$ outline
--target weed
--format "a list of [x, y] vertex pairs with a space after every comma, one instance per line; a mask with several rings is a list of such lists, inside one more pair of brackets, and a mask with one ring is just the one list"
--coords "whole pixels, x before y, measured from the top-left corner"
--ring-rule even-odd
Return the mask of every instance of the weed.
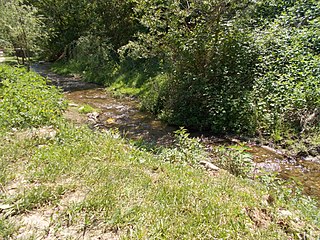
[[166, 148], [161, 152], [160, 157], [162, 160], [167, 161], [174, 163], [186, 164], [194, 166], [198, 166], [201, 160], [207, 160], [208, 156], [200, 142], [199, 138], [190, 138], [188, 133], [186, 129], [182, 128], [174, 132], [176, 141], [175, 143], [176, 147], [172, 148]]
[[225, 146], [217, 147], [214, 152], [215, 156], [215, 163], [222, 168], [237, 176], [246, 177], [248, 176], [249, 172], [252, 172], [251, 171], [253, 167], [253, 162], [251, 154], [250, 154], [245, 151], [248, 148], [244, 146], [233, 145], [235, 146], [223, 147]]
[[11, 239], [11, 238], [16, 231], [17, 230], [15, 225], [9, 221], [9, 220], [5, 218], [0, 216], [0, 238], [3, 239]]
[[55, 188], [52, 188], [47, 186], [41, 185], [43, 186], [34, 187], [30, 189], [25, 189], [24, 191], [13, 198], [10, 198], [6, 200], [7, 203], [14, 206], [14, 209], [10, 209], [12, 215], [13, 214], [20, 214], [26, 212], [27, 210], [31, 210], [35, 208], [38, 208], [46, 204], [53, 203], [57, 201], [65, 192], [65, 190], [63, 186], [59, 186]]
[[1, 128], [19, 127], [23, 128], [28, 127], [36, 127], [44, 125], [48, 125], [57, 124], [62, 113], [66, 107], [66, 103], [62, 99], [62, 95], [59, 90], [52, 86], [48, 86], [45, 79], [33, 72], [28, 72], [24, 69], [18, 69], [3, 65], [0, 65], [0, 77], [1, 81], [0, 92], [0, 99], [1, 103], [0, 108], [0, 116], [1, 120], [0, 125]]
[[94, 108], [91, 106], [87, 104], [86, 104], [82, 106], [80, 107], [79, 107], [78, 111], [81, 113], [85, 114], [95, 112], [99, 112], [99, 110]]

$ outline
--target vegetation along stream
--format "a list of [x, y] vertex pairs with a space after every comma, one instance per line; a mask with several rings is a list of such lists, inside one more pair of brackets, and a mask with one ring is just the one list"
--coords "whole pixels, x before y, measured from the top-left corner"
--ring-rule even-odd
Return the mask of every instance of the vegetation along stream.
[[[0, 0], [0, 130], [0, 239], [140, 239], [319, 239], [320, 229], [320, 0], [272, 1], [257, 0], [251, 1], [196, 0], [180, 1], [136, 0], [132, 1], [50, 0], [44, 1]], [[39, 224], [29, 220], [43, 217]]]
[[[166, 124], [158, 120], [152, 115], [148, 113], [140, 111], [139, 107], [139, 103], [135, 98], [129, 97], [117, 97], [100, 86], [92, 83], [83, 82], [80, 77], [74, 76], [63, 76], [50, 72], [47, 64], [40, 64], [32, 66], [34, 70], [50, 79], [51, 83], [63, 89], [66, 98], [70, 101], [70, 105], [69, 109], [66, 113], [67, 117], [79, 123], [89, 123], [91, 127], [96, 127], [102, 129], [108, 129], [113, 128], [118, 129], [120, 133], [130, 139], [137, 140], [142, 143], [150, 145], [161, 146], [168, 146], [172, 144], [174, 139], [173, 132], [178, 128]], [[292, 180], [299, 185], [302, 185], [305, 193], [320, 200], [320, 160], [316, 157], [312, 158], [291, 156], [283, 153], [267, 146], [261, 145], [252, 140], [243, 141], [245, 140], [232, 139], [232, 137], [218, 137], [202, 132], [193, 132], [190, 136], [199, 137], [210, 153], [215, 146], [223, 145], [228, 146], [239, 144], [246, 147], [246, 151], [252, 155], [254, 170], [250, 173], [254, 175], [265, 173], [278, 173], [280, 177], [286, 180]], [[85, 106], [92, 106], [92, 111], [86, 114], [79, 114], [79, 110]]]

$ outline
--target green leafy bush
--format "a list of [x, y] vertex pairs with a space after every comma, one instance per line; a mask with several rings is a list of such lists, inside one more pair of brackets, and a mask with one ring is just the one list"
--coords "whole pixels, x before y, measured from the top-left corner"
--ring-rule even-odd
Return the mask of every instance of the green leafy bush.
[[[187, 2], [183, 1], [179, 3], [175, 1], [138, 1], [135, 10], [141, 23], [147, 30], [140, 33], [136, 44], [130, 43], [129, 47], [133, 48], [132, 55], [149, 58], [157, 56], [162, 61], [165, 74], [159, 75], [167, 78], [161, 85], [160, 91], [152, 97], [148, 98], [153, 106], [147, 103], [147, 108], [159, 113], [161, 118], [174, 124], [198, 128], [210, 129], [216, 132], [233, 131], [252, 131], [252, 111], [249, 95], [253, 85], [253, 70], [256, 57], [254, 45], [246, 31], [234, 23], [237, 16], [245, 8], [245, 4], [237, 4], [235, 0], [227, 4], [223, 1], [193, 1]], [[157, 80], [164, 80], [160, 76]]]
[[142, 97], [142, 105], [143, 109], [145, 109], [155, 114], [160, 114], [163, 109], [163, 104], [165, 100], [164, 98], [164, 94], [166, 90], [165, 87], [166, 82], [167, 83], [168, 79], [168, 75], [164, 74], [158, 74], [158, 75], [152, 78], [147, 82], [146, 87], [147, 91], [145, 91]]
[[254, 94], [256, 115], [259, 130], [264, 133], [270, 133], [278, 140], [282, 138], [282, 132], [289, 130], [294, 132], [306, 130], [307, 128], [319, 126], [319, 119], [311, 119], [313, 115], [318, 115], [320, 104], [320, 31], [319, 2], [313, 1], [297, 1], [288, 7], [284, 7], [277, 17], [272, 21], [257, 28], [255, 34], [256, 42], [258, 46], [260, 58], [257, 67], [256, 81], [253, 93]]
[[5, 65], [0, 65], [0, 80], [1, 84], [0, 89], [0, 127], [3, 128], [16, 127], [20, 128], [31, 127], [37, 127], [43, 125], [55, 125], [63, 111], [66, 107], [66, 103], [63, 101], [61, 92], [53, 86], [48, 86], [45, 79], [39, 75], [33, 72], [28, 72], [24, 69], [13, 68]]
[[116, 63], [112, 54], [112, 47], [110, 43], [106, 40], [101, 39], [96, 37], [92, 35], [86, 35], [88, 36], [83, 36], [78, 39], [72, 53], [74, 57], [71, 59], [69, 64], [75, 69], [82, 74], [86, 81], [99, 83], [102, 84], [107, 84], [110, 82], [113, 75], [113, 72], [116, 66]]
[[252, 155], [247, 152], [246, 151], [248, 147], [243, 146], [239, 145], [239, 146], [234, 145], [236, 146], [231, 146], [227, 147], [223, 146], [214, 148], [214, 152], [216, 157], [215, 163], [220, 167], [228, 171], [236, 176], [247, 177], [248, 177], [249, 173], [253, 170], [253, 160]]
[[228, 1], [208, 1], [147, 1], [139, 1], [135, 8], [138, 19], [146, 29], [139, 34], [136, 42], [130, 42], [127, 46], [133, 56], [144, 58], [159, 58], [163, 64], [165, 70], [157, 78], [153, 78], [149, 88], [153, 89], [146, 96], [143, 103], [146, 107], [170, 123], [197, 128], [209, 129], [215, 132], [241, 132], [252, 133], [259, 132], [279, 140], [286, 133], [292, 134], [311, 127], [319, 127], [319, 118], [313, 117], [318, 115], [320, 94], [319, 35], [319, 2], [314, 0], [284, 1], [280, 0], [247, 2]]

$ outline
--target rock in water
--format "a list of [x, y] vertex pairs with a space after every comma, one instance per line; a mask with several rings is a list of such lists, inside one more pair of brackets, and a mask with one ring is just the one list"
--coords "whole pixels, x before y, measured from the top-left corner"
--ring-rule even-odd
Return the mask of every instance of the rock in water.
[[88, 120], [94, 123], [97, 123], [98, 121], [99, 113], [97, 112], [91, 112], [93, 113], [89, 113], [87, 114]]

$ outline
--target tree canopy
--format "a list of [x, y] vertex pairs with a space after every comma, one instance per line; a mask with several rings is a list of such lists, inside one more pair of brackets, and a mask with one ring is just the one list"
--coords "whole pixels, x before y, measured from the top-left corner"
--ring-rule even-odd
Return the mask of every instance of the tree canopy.
[[41, 16], [38, 15], [38, 11], [35, 7], [31, 5], [27, 5], [21, 0], [0, 0], [0, 46], [10, 48], [21, 49], [23, 54], [23, 58], [29, 58], [31, 52], [35, 52], [40, 50], [40, 48], [46, 40], [46, 32], [44, 31], [44, 27]]

